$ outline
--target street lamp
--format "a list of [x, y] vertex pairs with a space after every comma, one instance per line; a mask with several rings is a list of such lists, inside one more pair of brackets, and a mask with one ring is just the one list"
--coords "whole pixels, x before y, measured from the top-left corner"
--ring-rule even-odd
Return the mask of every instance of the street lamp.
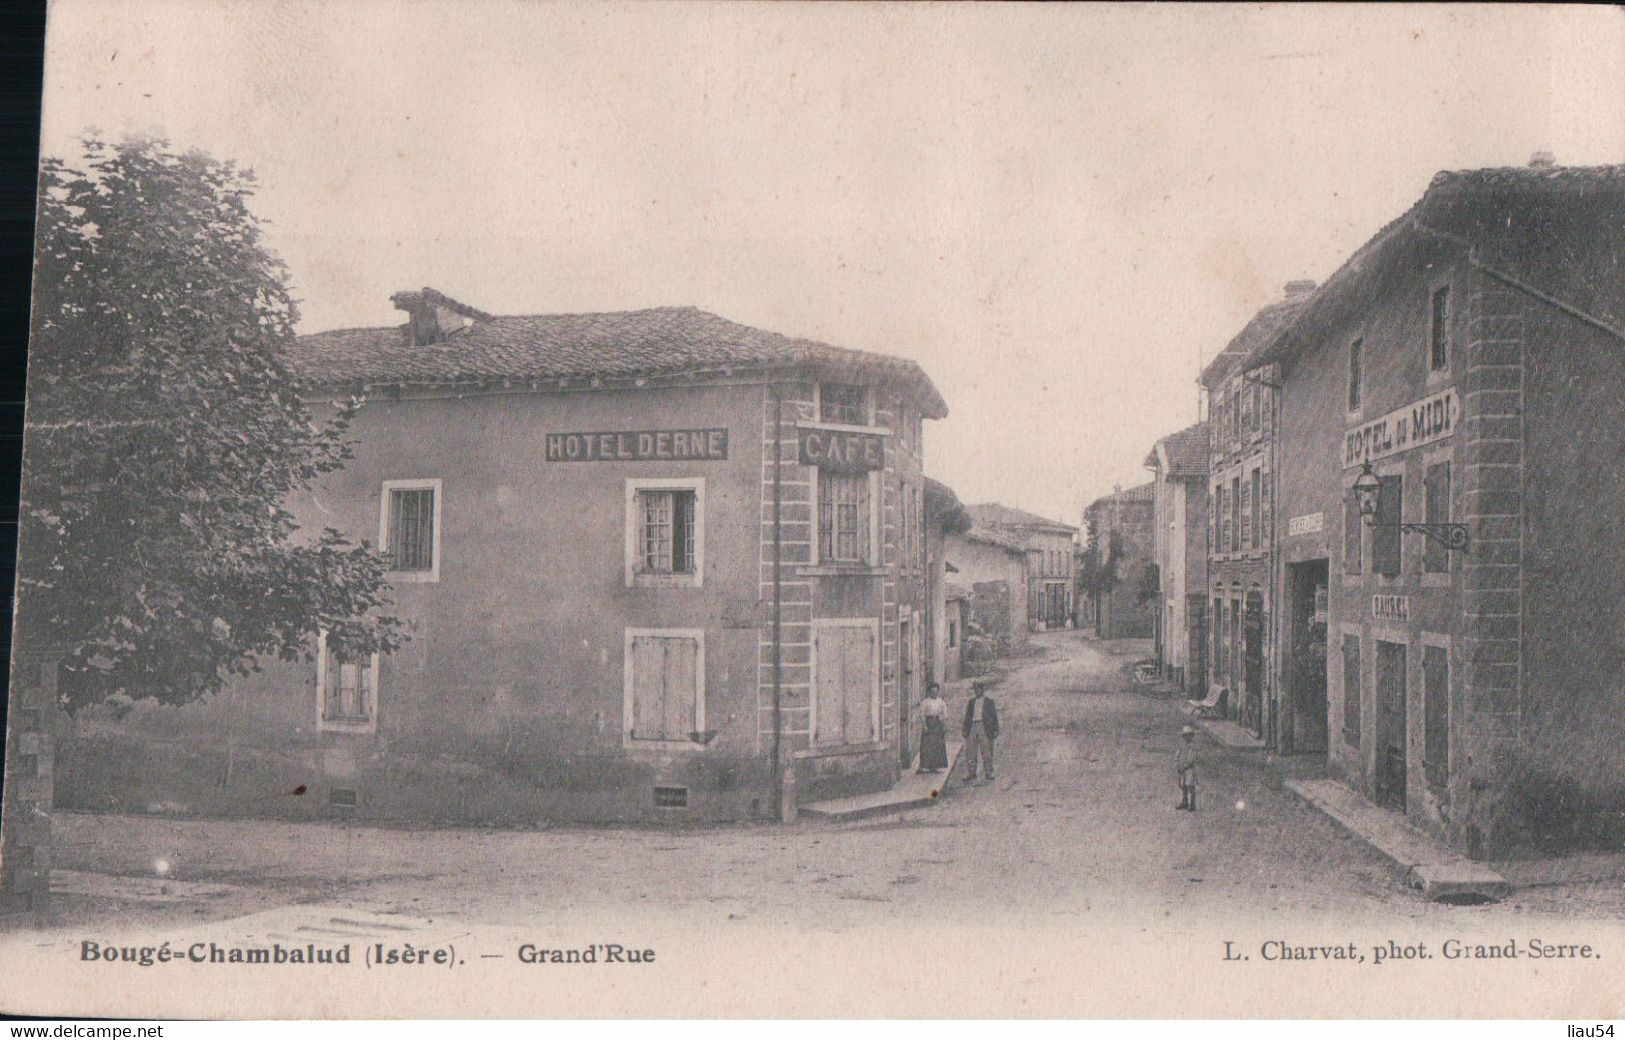
[[1366, 526], [1373, 528], [1396, 528], [1402, 533], [1419, 533], [1438, 542], [1448, 550], [1466, 553], [1470, 540], [1467, 525], [1456, 523], [1415, 523], [1379, 524], [1376, 520], [1382, 483], [1373, 470], [1370, 462], [1366, 461], [1353, 485], [1360, 513]]

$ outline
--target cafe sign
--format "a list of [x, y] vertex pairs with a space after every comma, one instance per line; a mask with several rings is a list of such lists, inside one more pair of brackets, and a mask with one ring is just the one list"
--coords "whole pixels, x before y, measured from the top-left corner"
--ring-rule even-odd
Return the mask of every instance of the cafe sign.
[[702, 428], [704, 429], [560, 433], [547, 434], [544, 443], [545, 459], [550, 462], [690, 461], [720, 461], [728, 458], [728, 431], [724, 428]]
[[1403, 595], [1377, 594], [1372, 596], [1371, 613], [1373, 621], [1405, 622], [1409, 620], [1409, 597]]
[[1460, 418], [1459, 402], [1455, 388], [1448, 388], [1348, 431], [1345, 436], [1343, 464], [1345, 468], [1357, 466], [1442, 440], [1452, 435]]
[[884, 467], [884, 438], [877, 434], [801, 426], [798, 430], [798, 454], [800, 463], [826, 469], [853, 472], [880, 470]]

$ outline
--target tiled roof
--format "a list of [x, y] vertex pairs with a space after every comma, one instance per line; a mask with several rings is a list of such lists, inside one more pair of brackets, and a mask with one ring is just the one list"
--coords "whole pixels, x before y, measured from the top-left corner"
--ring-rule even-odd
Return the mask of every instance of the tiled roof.
[[967, 510], [978, 525], [1024, 528], [1047, 528], [1074, 532], [1078, 529], [1070, 525], [998, 503], [983, 503], [966, 506]]
[[1155, 482], [1148, 482], [1134, 487], [1121, 490], [1099, 498], [1090, 503], [1088, 510], [1093, 510], [1097, 507], [1114, 502], [1153, 502], [1155, 495]]
[[[1306, 322], [1346, 291], [1370, 260], [1392, 242], [1429, 233], [1421, 226], [1462, 235], [1487, 230], [1486, 221], [1510, 224], [1509, 207], [1538, 200], [1587, 207], [1601, 213], [1615, 213], [1625, 189], [1625, 165], [1578, 167], [1535, 165], [1438, 172], [1423, 195], [1408, 209], [1382, 227], [1307, 298], [1305, 306], [1249, 359], [1250, 367], [1285, 359], [1302, 346], [1291, 332], [1299, 317]], [[1599, 207], [1598, 199], [1609, 200]]]
[[1198, 423], [1163, 438], [1158, 442], [1167, 460], [1169, 477], [1207, 477], [1209, 462], [1209, 435], [1207, 424]]
[[1313, 296], [1306, 294], [1273, 303], [1261, 308], [1248, 323], [1204, 369], [1200, 378], [1203, 384], [1211, 388], [1233, 372], [1258, 351], [1274, 342], [1277, 335], [1288, 326]]
[[316, 387], [345, 387], [358, 385], [451, 386], [507, 381], [535, 381], [595, 377], [655, 376], [807, 365], [864, 370], [901, 380], [914, 388], [928, 417], [945, 417], [947, 407], [923, 370], [913, 361], [796, 338], [746, 326], [693, 307], [673, 307], [621, 312], [509, 316], [478, 320], [435, 344], [410, 344], [404, 326], [336, 330], [299, 337], [290, 358], [297, 371]]
[[966, 539], [998, 547], [1016, 553], [1024, 555], [1027, 550], [1024, 540], [1013, 534], [999, 529], [987, 527], [978, 524], [973, 526], [963, 534]]

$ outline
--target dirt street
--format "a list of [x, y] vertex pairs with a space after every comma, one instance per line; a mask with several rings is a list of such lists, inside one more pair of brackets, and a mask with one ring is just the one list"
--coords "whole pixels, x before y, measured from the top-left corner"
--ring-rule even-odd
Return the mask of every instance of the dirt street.
[[[835, 824], [808, 821], [676, 831], [577, 827], [524, 831], [452, 830], [408, 831], [367, 826], [64, 815], [58, 821], [58, 864], [98, 882], [60, 898], [61, 927], [195, 924], [279, 907], [346, 908], [476, 926], [634, 919], [653, 912], [716, 927], [733, 920], [833, 931], [886, 924], [982, 925], [1031, 918], [1062, 925], [1069, 919], [1126, 925], [1225, 918], [1491, 924], [1545, 912], [1625, 917], [1625, 886], [1618, 881], [1522, 890], [1501, 905], [1457, 907], [1428, 904], [1403, 886], [1395, 869], [1282, 788], [1284, 778], [1315, 773], [1317, 762], [1226, 749], [1202, 740], [1201, 812], [1179, 813], [1172, 752], [1183, 720], [1178, 700], [1131, 684], [1126, 668], [1145, 643], [1103, 644], [1076, 632], [1038, 636], [1034, 655], [1011, 662], [995, 690], [1004, 724], [996, 782], [954, 789], [940, 803], [893, 818]], [[102, 875], [143, 878], [138, 902], [107, 898], [124, 883]]]

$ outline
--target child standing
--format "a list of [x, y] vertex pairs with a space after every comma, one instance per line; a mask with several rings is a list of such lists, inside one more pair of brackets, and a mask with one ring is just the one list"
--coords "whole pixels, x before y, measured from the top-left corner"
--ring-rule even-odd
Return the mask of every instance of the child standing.
[[1196, 811], [1196, 768], [1198, 760], [1197, 751], [1194, 741], [1196, 731], [1193, 726], [1186, 725], [1181, 732], [1182, 739], [1176, 750], [1176, 767], [1183, 801], [1175, 808], [1181, 810]]

